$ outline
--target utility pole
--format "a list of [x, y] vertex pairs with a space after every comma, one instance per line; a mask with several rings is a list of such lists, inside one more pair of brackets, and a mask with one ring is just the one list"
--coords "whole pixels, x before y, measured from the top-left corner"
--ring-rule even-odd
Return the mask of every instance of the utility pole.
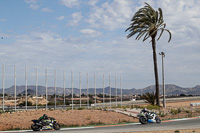
[[162, 52], [158, 54], [162, 56], [162, 73], [163, 87], [163, 107], [165, 108], [166, 107], [165, 94], [165, 86], [164, 73], [164, 60], [165, 54], [166, 53]]

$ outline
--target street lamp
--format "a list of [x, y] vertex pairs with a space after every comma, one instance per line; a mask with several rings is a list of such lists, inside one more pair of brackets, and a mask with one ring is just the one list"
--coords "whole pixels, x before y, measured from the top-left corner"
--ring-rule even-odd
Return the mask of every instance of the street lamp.
[[166, 53], [162, 52], [158, 54], [162, 56], [162, 72], [163, 86], [163, 107], [165, 108], [166, 107], [165, 96], [165, 87], [164, 74], [164, 60], [165, 54]]

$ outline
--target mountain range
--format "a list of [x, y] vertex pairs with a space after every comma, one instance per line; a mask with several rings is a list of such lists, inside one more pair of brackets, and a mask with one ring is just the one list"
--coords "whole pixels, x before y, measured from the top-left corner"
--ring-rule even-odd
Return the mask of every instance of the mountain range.
[[[185, 88], [172, 84], [166, 84], [165, 87], [165, 91], [166, 95], [178, 95], [182, 94], [191, 95], [200, 95], [200, 85], [195, 85], [197, 86], [189, 88]], [[130, 95], [143, 94], [147, 92], [151, 92], [155, 91], [155, 85], [152, 85], [142, 89], [134, 89], [136, 88], [128, 89], [122, 89], [123, 96], [124, 95]], [[36, 94], [36, 86], [34, 85], [28, 85], [27, 87], [27, 93], [34, 95]], [[25, 93], [25, 89], [26, 87], [23, 85], [19, 86], [16, 86], [16, 94], [23, 94]], [[14, 86], [12, 86], [3, 90], [6, 93], [10, 95], [14, 94], [15, 91]], [[46, 87], [44, 86], [38, 86], [38, 95], [42, 95], [46, 93]], [[48, 87], [47, 89], [48, 95], [51, 95], [55, 93], [55, 87]], [[62, 87], [56, 87], [56, 94], [58, 95], [62, 95], [63, 93], [64, 92]], [[79, 95], [80, 91], [78, 88], [73, 88], [73, 93], [77, 95]], [[72, 89], [70, 88], [65, 88], [66, 95], [72, 93]], [[97, 94], [101, 93], [102, 95], [103, 91], [103, 88], [97, 88], [96, 91]], [[105, 94], [110, 94], [110, 87], [108, 86], [109, 87], [105, 87]], [[94, 88], [89, 88], [89, 94], [94, 94], [95, 92]], [[115, 88], [111, 88], [111, 94], [114, 95], [116, 94], [115, 90], [116, 90]], [[87, 89], [83, 88], [85, 89], [81, 89], [81, 93], [87, 94]], [[120, 95], [121, 93], [121, 89], [117, 88], [117, 95]], [[163, 92], [162, 85], [160, 85], [160, 93], [162, 96]], [[3, 89], [0, 89], [0, 95], [1, 93], [2, 95]]]

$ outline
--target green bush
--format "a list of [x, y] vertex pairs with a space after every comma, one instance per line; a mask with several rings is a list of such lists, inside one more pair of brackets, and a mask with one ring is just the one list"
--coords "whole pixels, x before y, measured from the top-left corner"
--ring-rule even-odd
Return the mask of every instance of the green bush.
[[163, 111], [159, 111], [159, 114], [157, 114], [161, 117], [165, 117], [166, 115]]
[[78, 107], [77, 110], [81, 110], [86, 109], [85, 107]]
[[200, 113], [200, 109], [198, 109], [194, 110], [198, 113]]
[[189, 110], [184, 111], [187, 113], [191, 113], [191, 111]]
[[141, 96], [142, 97], [140, 98], [145, 100], [145, 102], [152, 104], [150, 105], [155, 105], [155, 101], [156, 97], [153, 91], [152, 93], [146, 92], [148, 93], [146, 93]]
[[178, 114], [178, 110], [175, 109], [171, 109], [170, 113], [174, 115], [177, 115]]
[[149, 110], [155, 110], [153, 109], [157, 110], [160, 110], [160, 107], [156, 105], [149, 105], [145, 107]]
[[[23, 102], [18, 105], [20, 106], [26, 106], [26, 101], [23, 101]], [[27, 106], [32, 106], [32, 102], [28, 101], [27, 102]]]

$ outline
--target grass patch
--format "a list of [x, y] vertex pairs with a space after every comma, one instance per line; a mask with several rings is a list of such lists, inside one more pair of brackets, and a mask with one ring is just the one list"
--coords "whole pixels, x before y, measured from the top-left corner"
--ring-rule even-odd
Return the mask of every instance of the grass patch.
[[156, 105], [149, 105], [145, 107], [149, 110], [160, 110], [160, 107]]
[[87, 124], [90, 125], [104, 125], [104, 123], [99, 120], [98, 122], [91, 121]]
[[177, 109], [171, 109], [170, 113], [173, 115], [177, 115], [177, 114], [181, 113], [181, 109], [179, 108]]

